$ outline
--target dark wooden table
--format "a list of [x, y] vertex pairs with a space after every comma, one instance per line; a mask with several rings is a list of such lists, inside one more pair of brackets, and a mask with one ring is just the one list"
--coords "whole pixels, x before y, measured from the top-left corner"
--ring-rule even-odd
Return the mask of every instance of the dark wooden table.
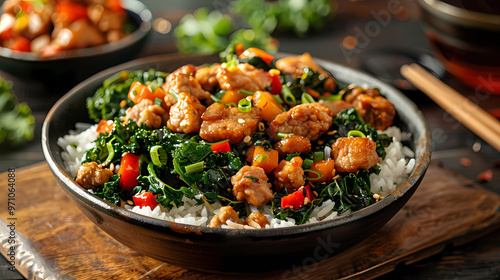
[[[378, 51], [395, 50], [419, 54], [428, 54], [430, 49], [423, 31], [418, 10], [413, 0], [396, 1], [404, 8], [402, 14], [392, 14], [382, 23], [377, 15], [387, 14], [389, 1], [374, 0], [370, 1], [355, 1], [339, 0], [339, 7], [335, 20], [323, 32], [304, 39], [290, 37], [278, 36], [280, 51], [294, 53], [310, 52], [313, 56], [368, 71], [365, 61], [374, 57]], [[423, 112], [430, 126], [433, 138], [433, 159], [440, 162], [446, 167], [474, 181], [479, 173], [490, 168], [495, 172], [492, 182], [478, 183], [483, 187], [500, 195], [500, 171], [499, 167], [500, 153], [474, 135], [418, 91], [404, 92], [416, 103]], [[459, 246], [451, 246], [429, 258], [413, 263], [401, 264], [393, 271], [380, 277], [380, 279], [498, 279], [500, 275], [500, 231], [497, 230], [478, 239]], [[37, 123], [35, 139], [28, 145], [18, 150], [0, 154], [0, 172], [4, 172], [9, 168], [26, 166], [44, 161], [41, 151], [40, 138], [41, 124], [52, 103], [65, 92], [53, 92], [50, 98], [40, 102], [36, 97], [36, 86], [1, 72], [2, 77], [11, 79], [14, 83], [14, 89], [20, 101], [26, 101], [32, 106]], [[152, 9], [155, 18], [160, 17], [171, 20], [174, 25], [186, 13], [192, 12], [200, 3], [194, 0], [186, 1], [162, 1], [144, 0], [143, 2]], [[442, 78], [451, 86], [478, 103], [482, 107], [488, 110], [500, 108], [500, 96], [469, 89], [453, 78], [445, 74]], [[177, 51], [172, 33], [164, 34], [153, 32], [150, 42], [139, 56], [146, 56]], [[358, 48], [352, 51], [347, 51], [341, 47], [344, 38], [350, 35], [359, 37]], [[462, 157], [472, 160], [472, 166], [466, 167], [460, 164]], [[205, 6], [212, 7], [216, 4], [206, 2]], [[372, 32], [366, 33], [367, 28], [373, 28]]]

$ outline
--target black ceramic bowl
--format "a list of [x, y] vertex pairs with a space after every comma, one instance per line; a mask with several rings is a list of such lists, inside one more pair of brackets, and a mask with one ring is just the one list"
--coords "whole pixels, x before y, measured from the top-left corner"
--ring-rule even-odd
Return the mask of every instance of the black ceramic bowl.
[[72, 86], [97, 72], [132, 59], [141, 51], [146, 42], [151, 30], [152, 14], [148, 8], [138, 0], [123, 0], [123, 5], [127, 12], [129, 19], [138, 27], [135, 31], [122, 39], [115, 42], [93, 47], [63, 51], [62, 53], [56, 56], [47, 58], [40, 58], [37, 54], [33, 53], [16, 52], [4, 47], [0, 47], [0, 70], [4, 71], [19, 78], [41, 82], [45, 85], [63, 83], [68, 84], [72, 82]]
[[197, 270], [208, 271], [256, 271], [283, 269], [295, 265], [308, 264], [339, 253], [365, 238], [383, 226], [410, 198], [421, 181], [430, 161], [431, 151], [430, 131], [421, 113], [401, 92], [373, 77], [353, 69], [329, 62], [316, 60], [340, 81], [378, 87], [396, 107], [399, 117], [398, 123], [404, 130], [412, 133], [412, 138], [408, 145], [416, 151], [416, 167], [407, 180], [391, 195], [369, 207], [330, 221], [279, 229], [247, 230], [235, 230], [184, 225], [139, 215], [101, 200], [81, 188], [64, 170], [61, 155], [61, 150], [56, 143], [57, 139], [73, 129], [75, 122], [89, 122], [85, 105], [85, 98], [93, 94], [106, 78], [124, 69], [147, 69], [151, 67], [168, 72], [188, 63], [195, 65], [218, 61], [216, 57], [167, 55], [140, 59], [106, 70], [91, 77], [74, 88], [54, 105], [43, 124], [42, 139], [43, 152], [51, 170], [69, 196], [80, 209], [103, 230], [117, 240], [145, 255], [173, 264]]

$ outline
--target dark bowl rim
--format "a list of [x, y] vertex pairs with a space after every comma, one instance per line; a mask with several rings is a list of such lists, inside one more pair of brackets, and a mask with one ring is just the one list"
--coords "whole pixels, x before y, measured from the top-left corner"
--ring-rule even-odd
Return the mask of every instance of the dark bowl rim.
[[138, 0], [123, 0], [123, 4], [126, 11], [136, 15], [137, 19], [135, 23], [138, 25], [136, 30], [119, 40], [101, 45], [92, 47], [77, 49], [66, 50], [55, 56], [44, 58], [40, 57], [37, 53], [28, 52], [30, 53], [14, 51], [5, 47], [0, 47], [0, 58], [14, 60], [14, 61], [31, 62], [35, 63], [40, 62], [53, 62], [64, 61], [77, 58], [85, 58], [113, 53], [131, 46], [140, 41], [150, 33], [152, 28], [152, 20], [153, 16], [148, 7]]
[[[382, 200], [367, 207], [344, 216], [340, 216], [328, 221], [299, 225], [290, 227], [254, 230], [246, 229], [239, 230], [190, 225], [172, 222], [138, 214], [100, 199], [82, 188], [73, 180], [55, 160], [49, 146], [49, 130], [53, 116], [59, 107], [74, 94], [76, 94], [90, 82], [108, 77], [124, 69], [137, 69], [137, 65], [141, 65], [166, 60], [200, 57], [210, 57], [210, 55], [195, 55], [167, 54], [141, 58], [106, 69], [88, 78], [73, 88], [56, 102], [48, 113], [43, 123], [42, 130], [42, 148], [44, 156], [51, 170], [66, 190], [74, 195], [84, 203], [98, 211], [138, 226], [184, 233], [206, 234], [255, 238], [281, 237], [324, 230], [367, 217], [381, 210], [399, 199], [412, 189], [417, 187], [419, 182], [424, 175], [430, 162], [431, 154], [431, 139], [429, 126], [425, 120], [422, 113], [412, 101], [391, 85], [365, 72], [332, 62], [319, 59], [315, 59], [320, 65], [329, 64], [333, 65], [339, 69], [352, 71], [367, 78], [373, 79], [391, 89], [408, 105], [415, 111], [424, 128], [424, 133], [417, 144], [422, 150], [422, 157], [417, 158], [414, 169], [407, 179], [388, 196]], [[291, 54], [280, 53], [286, 56]]]
[[419, 5], [428, 12], [444, 20], [449, 20], [455, 22], [456, 24], [468, 26], [483, 27], [496, 30], [500, 30], [500, 15], [497, 15], [468, 10], [458, 7], [452, 5], [438, 0], [418, 0]]

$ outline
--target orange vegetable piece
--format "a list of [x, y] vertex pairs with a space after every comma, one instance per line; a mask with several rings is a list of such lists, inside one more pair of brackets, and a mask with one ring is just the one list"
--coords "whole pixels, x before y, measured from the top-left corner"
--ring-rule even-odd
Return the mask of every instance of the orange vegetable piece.
[[138, 103], [145, 99], [146, 99], [150, 100], [154, 102], [156, 98], [159, 98], [162, 102], [161, 106], [165, 109], [168, 110], [168, 106], [167, 108], [165, 101], [164, 103], [164, 97], [166, 96], [166, 92], [160, 87], [156, 88], [154, 92], [152, 93], [148, 87], [139, 82], [133, 82], [131, 86], [128, 94], [128, 98], [137, 104]]
[[260, 167], [264, 170], [266, 174], [268, 174], [274, 169], [278, 166], [279, 156], [278, 151], [273, 149], [267, 150], [267, 151], [261, 146], [255, 146], [255, 151], [254, 149], [253, 157], [252, 166], [259, 167]]
[[[334, 160], [329, 158], [328, 160], [321, 160], [313, 163], [310, 169], [314, 171], [316, 171], [323, 175], [324, 176], [320, 178], [315, 180], [309, 180], [312, 182], [320, 182], [331, 181], [335, 175], [335, 171], [334, 166], [335, 166], [335, 162]], [[318, 175], [312, 172], [309, 172], [308, 176], [311, 178], [316, 178]]]
[[252, 100], [254, 104], [254, 106], [260, 108], [262, 111], [262, 119], [268, 122], [272, 122], [276, 116], [284, 111], [282, 106], [269, 92], [261, 91], [257, 91], [253, 96]]
[[226, 105], [227, 104], [233, 102], [237, 105], [240, 100], [247, 97], [247, 95], [240, 93], [236, 91], [227, 91], [221, 98], [221, 102]]
[[268, 64], [274, 60], [274, 56], [260, 49], [252, 47], [251, 47], [247, 49], [241, 54], [238, 56], [242, 59], [249, 58], [256, 56], [254, 57], [260, 57], [264, 62], [268, 63]]
[[247, 157], [246, 160], [246, 161], [250, 163], [252, 162], [254, 157], [253, 157], [255, 149], [255, 145], [251, 145], [253, 146], [250, 146], [246, 152]]
[[105, 133], [109, 133], [111, 132], [113, 128], [114, 122], [113, 120], [109, 120], [101, 119], [98, 124], [96, 130], [96, 132], [100, 134]]

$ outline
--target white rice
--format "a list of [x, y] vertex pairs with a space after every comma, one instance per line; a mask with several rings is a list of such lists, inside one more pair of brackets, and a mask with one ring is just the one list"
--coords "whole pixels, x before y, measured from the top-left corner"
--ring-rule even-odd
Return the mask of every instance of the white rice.
[[[415, 167], [414, 152], [408, 147], [402, 145], [401, 141], [410, 139], [410, 135], [406, 133], [402, 133], [398, 127], [389, 127], [387, 130], [378, 132], [385, 133], [394, 140], [386, 149], [387, 155], [384, 161], [380, 161], [381, 171], [378, 175], [370, 174], [371, 186], [371, 191], [383, 198], [392, 192], [405, 180]], [[219, 203], [212, 205], [213, 210], [204, 204], [196, 205], [197, 201], [183, 197], [184, 205], [177, 208], [175, 207], [169, 211], [159, 204], [154, 210], [149, 207], [127, 207], [130, 211], [143, 215], [178, 223], [200, 226], [206, 226], [221, 207]], [[95, 131], [97, 125], [90, 126], [89, 124], [77, 123], [75, 131], [70, 131], [68, 135], [58, 139], [58, 144], [63, 150], [61, 156], [64, 162], [65, 170], [75, 178], [84, 152], [95, 146], [92, 142], [96, 139], [98, 135]], [[338, 216], [343, 216], [348, 215], [351, 211], [347, 211], [339, 215], [336, 211], [332, 211], [335, 204], [332, 200], [326, 200], [312, 211], [308, 224], [323, 221], [330, 220]], [[269, 206], [262, 206], [258, 207], [250, 206], [251, 210], [261, 212], [268, 220], [270, 224], [265, 228], [280, 228], [294, 226], [297, 222], [291, 218], [284, 220], [273, 218]], [[222, 228], [230, 228], [226, 224]], [[235, 224], [231, 227], [241, 227]]]
[[57, 144], [64, 150], [60, 153], [63, 160], [65, 169], [71, 177], [76, 177], [79, 166], [80, 167], [83, 155], [87, 150], [94, 147], [96, 145], [92, 142], [97, 139], [98, 135], [96, 131], [97, 125], [92, 125], [85, 123], [75, 123], [75, 130], [70, 130], [68, 134], [58, 139]]

